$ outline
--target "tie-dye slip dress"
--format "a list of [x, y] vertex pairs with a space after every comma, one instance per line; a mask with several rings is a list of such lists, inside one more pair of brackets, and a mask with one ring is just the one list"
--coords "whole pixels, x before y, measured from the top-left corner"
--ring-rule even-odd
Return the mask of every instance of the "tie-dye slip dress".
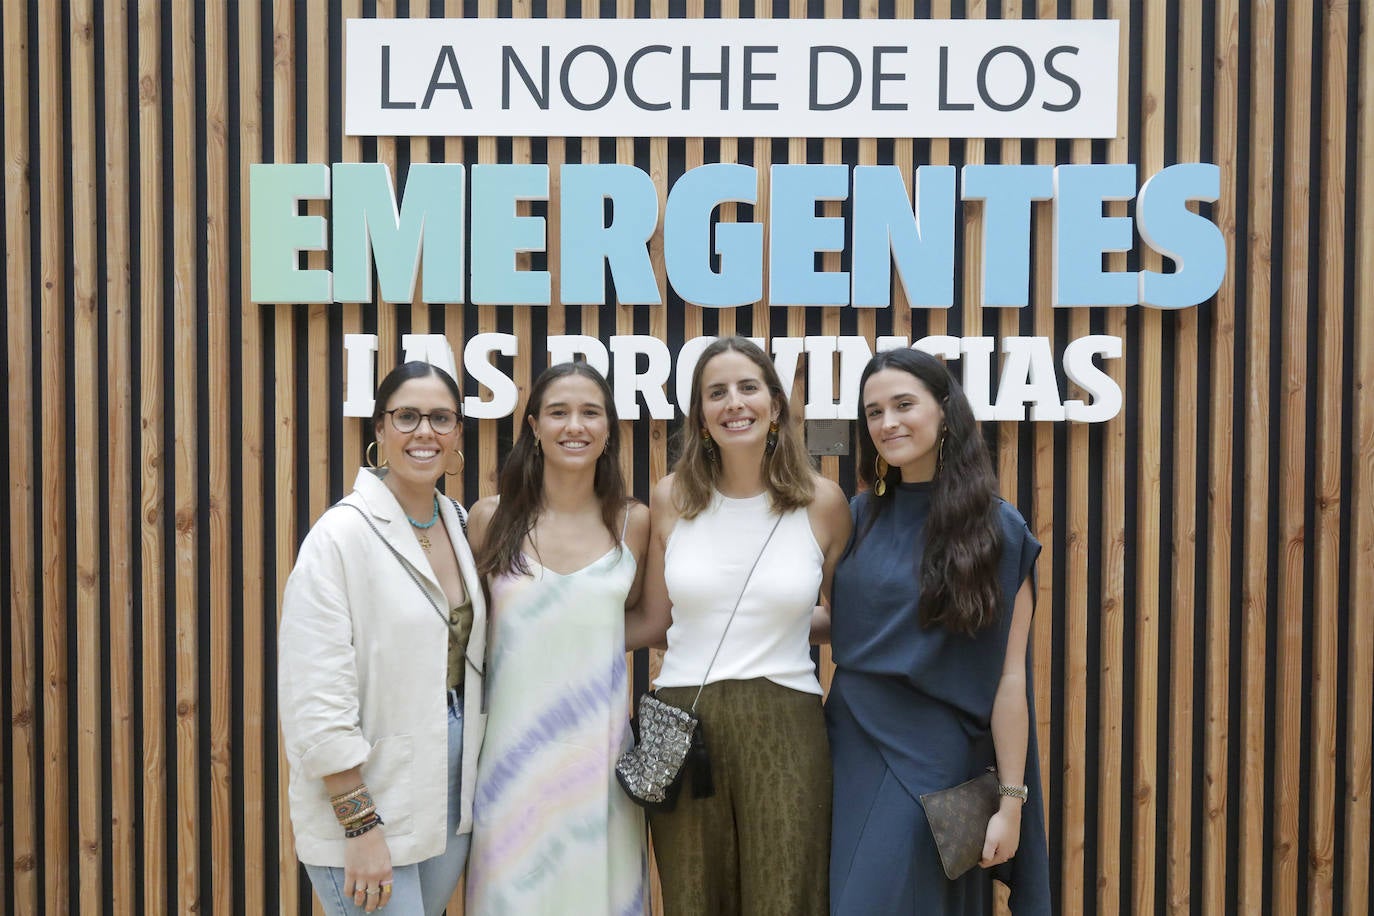
[[567, 576], [545, 569], [529, 557], [530, 576], [503, 576], [491, 582], [491, 659], [487, 673], [488, 719], [478, 770], [466, 900], [468, 916], [561, 914], [643, 914], [647, 885], [646, 828], [642, 812], [630, 802], [614, 778], [614, 763], [630, 742], [624, 632], [624, 604], [635, 577], [636, 562], [629, 548], [615, 549]]

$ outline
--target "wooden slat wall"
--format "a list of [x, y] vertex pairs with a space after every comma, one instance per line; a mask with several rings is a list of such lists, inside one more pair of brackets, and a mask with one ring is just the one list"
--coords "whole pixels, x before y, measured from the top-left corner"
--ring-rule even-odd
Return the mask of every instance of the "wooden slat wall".
[[[1002, 485], [1044, 543], [1035, 633], [1036, 709], [1060, 912], [1365, 913], [1371, 905], [1371, 761], [1374, 745], [1374, 327], [1374, 33], [1364, 4], [1091, 0], [835, 0], [803, 2], [391, 0], [177, 4], [83, 0], [3, 4], [4, 401], [11, 417], [0, 437], [11, 475], [0, 548], [3, 593], [0, 762], [0, 909], [14, 913], [311, 912], [315, 905], [293, 853], [275, 711], [275, 634], [280, 594], [303, 532], [352, 479], [370, 433], [343, 416], [343, 333], [379, 333], [378, 371], [395, 365], [403, 332], [444, 333], [456, 350], [477, 330], [514, 330], [522, 355], [504, 364], [523, 391], [543, 366], [546, 334], [792, 333], [1051, 335], [1057, 347], [1090, 332], [1123, 336], [1126, 356], [1105, 366], [1126, 392], [1122, 415], [1100, 427], [1002, 424], [992, 433]], [[980, 311], [980, 208], [961, 206], [959, 289], [966, 304], [947, 313], [911, 309], [899, 291], [892, 310], [723, 311], [685, 307], [662, 278], [662, 237], [650, 243], [667, 307], [310, 306], [248, 303], [247, 170], [253, 162], [386, 161], [400, 186], [411, 161], [550, 163], [589, 161], [631, 162], [651, 173], [662, 199], [681, 170], [718, 159], [760, 168], [759, 220], [767, 213], [769, 162], [892, 163], [909, 178], [919, 164], [1135, 162], [1141, 179], [1173, 162], [1212, 161], [1222, 168], [1222, 200], [1204, 208], [1228, 239], [1229, 271], [1215, 299], [1179, 313], [1135, 309], [1054, 311], [1049, 304], [1051, 208], [1035, 209], [1031, 308]], [[339, 121], [343, 22], [347, 16], [660, 16], [689, 15], [1026, 18], [1104, 12], [1121, 20], [1120, 135], [1107, 141], [858, 141], [343, 138]], [[467, 469], [447, 486], [469, 502], [494, 490], [497, 463], [516, 430], [511, 420], [485, 420], [466, 430]], [[672, 421], [627, 423], [625, 467], [641, 497], [668, 466]], [[1143, 248], [1108, 259], [1112, 270], [1158, 268], [1162, 259]], [[550, 271], [559, 266], [557, 198], [547, 204]], [[850, 457], [821, 464], [846, 486], [855, 478]], [[634, 682], [644, 684], [658, 659], [638, 653]]]

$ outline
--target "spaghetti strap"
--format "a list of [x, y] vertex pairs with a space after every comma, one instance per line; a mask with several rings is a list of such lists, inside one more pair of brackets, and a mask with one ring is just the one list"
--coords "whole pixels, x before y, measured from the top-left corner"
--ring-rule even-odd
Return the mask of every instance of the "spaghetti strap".
[[619, 540], [623, 545], [628, 526], [628, 521], [633, 508], [633, 503], [629, 501], [626, 502], [622, 524], [622, 529]]

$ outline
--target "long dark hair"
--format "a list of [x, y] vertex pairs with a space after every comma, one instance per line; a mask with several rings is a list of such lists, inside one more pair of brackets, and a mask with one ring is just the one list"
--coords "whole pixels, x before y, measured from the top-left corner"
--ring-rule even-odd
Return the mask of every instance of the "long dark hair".
[[721, 471], [719, 459], [710, 457], [702, 443], [701, 432], [704, 425], [701, 386], [704, 369], [713, 357], [729, 351], [738, 352], [753, 361], [779, 410], [776, 446], [764, 458], [763, 475], [773, 510], [780, 513], [809, 505], [813, 499], [815, 485], [809, 456], [801, 437], [791, 420], [789, 401], [773, 363], [758, 346], [746, 338], [736, 336], [715, 339], [705, 348], [694, 366], [687, 417], [678, 434], [678, 458], [674, 465], [673, 498], [682, 517], [692, 519], [710, 506]]
[[[919, 618], [924, 626], [943, 626], [952, 631], [972, 636], [998, 618], [1000, 597], [996, 576], [1002, 539], [997, 517], [998, 488], [987, 448], [962, 388], [939, 359], [921, 351], [903, 348], [881, 352], [867, 363], [860, 380], [861, 395], [871, 375], [886, 369], [900, 370], [918, 379], [943, 406], [944, 421], [937, 447], [942, 449], [933, 481], [931, 508], [921, 544]], [[891, 508], [901, 477], [900, 468], [890, 467], [885, 476], [885, 495], [870, 491], [866, 512], [855, 545], [869, 532], [878, 516]], [[876, 483], [877, 448], [862, 417], [859, 427], [859, 477], [870, 488]]]
[[529, 575], [530, 570], [522, 549], [523, 540], [533, 528], [543, 507], [544, 456], [538, 448], [530, 420], [538, 418], [548, 389], [553, 383], [571, 376], [581, 376], [594, 382], [602, 394], [608, 427], [606, 448], [595, 464], [594, 491], [600, 504], [603, 523], [620, 549], [617, 522], [626, 502], [624, 482], [620, 467], [620, 425], [611, 390], [605, 378], [593, 367], [581, 361], [552, 365], [541, 373], [531, 388], [516, 441], [502, 467], [498, 483], [500, 498], [488, 529], [488, 535], [476, 560], [479, 573], [484, 576]]

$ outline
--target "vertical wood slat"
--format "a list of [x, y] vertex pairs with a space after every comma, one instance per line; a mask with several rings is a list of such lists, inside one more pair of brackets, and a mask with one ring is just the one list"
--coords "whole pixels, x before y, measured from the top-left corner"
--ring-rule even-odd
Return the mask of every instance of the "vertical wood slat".
[[[1227, 818], [1231, 797], [1228, 791], [1232, 723], [1229, 712], [1232, 585], [1231, 566], [1231, 541], [1240, 534], [1232, 526], [1232, 482], [1237, 456], [1232, 448], [1237, 280], [1236, 245], [1227, 245], [1227, 272], [1215, 300], [1211, 347], [1212, 378], [1210, 399], [1208, 551], [1207, 555], [1206, 657], [1202, 853], [1200, 864], [1203, 896], [1199, 910], [1209, 916], [1226, 912]], [[1219, 0], [1213, 21], [1217, 43], [1214, 71], [1214, 148], [1212, 156], [1221, 173], [1221, 194], [1213, 213], [1226, 238], [1234, 240], [1237, 226], [1239, 81], [1237, 40], [1239, 11], [1236, 0]]]
[[[1166, 829], [1164, 907], [1171, 913], [1191, 913], [1192, 868], [1194, 860], [1192, 822], [1192, 793], [1195, 773], [1193, 740], [1194, 698], [1194, 645], [1196, 620], [1197, 498], [1198, 399], [1199, 309], [1187, 309], [1177, 316], [1174, 327], [1173, 486], [1167, 498], [1173, 505], [1172, 555], [1167, 561], [1173, 577], [1168, 668], [1170, 701], [1167, 705], [1168, 753]], [[1202, 7], [1195, 4], [1180, 12], [1176, 35], [1176, 144], [1169, 161], [1194, 162], [1201, 160], [1201, 126]]]
[[[1155, 434], [1162, 412], [1160, 388], [1148, 381], [1159, 377], [1162, 370], [1162, 317], [1158, 310], [1142, 309], [1138, 315], [1139, 360], [1136, 378], [1141, 382], [1136, 393], [1141, 420], [1137, 436], [1135, 585], [1134, 800], [1133, 828], [1133, 904], [1138, 912], [1154, 912], [1156, 905], [1155, 873], [1159, 851], [1155, 847], [1158, 790], [1157, 749], [1160, 707], [1158, 692], [1159, 636], [1161, 607], [1159, 538], [1162, 501], [1160, 491], [1162, 451], [1159, 435]], [[1142, 78], [1137, 173], [1152, 174], [1164, 166], [1164, 106], [1166, 70], [1166, 10], [1161, 4], [1145, 6], [1141, 61]], [[1163, 260], [1157, 252], [1146, 251], [1141, 258], [1142, 269], [1160, 271]]]
[[[304, 161], [329, 163], [329, 95], [334, 89], [327, 80], [315, 78], [307, 81], [305, 94], [306, 146]], [[332, 5], [325, 0], [311, 0], [304, 4], [306, 59], [303, 63], [307, 74], [328, 73], [328, 40]], [[328, 379], [330, 342], [328, 322], [330, 311], [338, 306], [315, 303], [308, 307], [307, 370], [311, 379]], [[331, 401], [329, 385], [310, 385], [307, 420], [309, 441], [313, 443], [329, 443], [331, 426], [344, 421]], [[329, 468], [341, 459], [326, 448], [310, 477], [308, 487], [309, 522], [313, 523], [331, 503]], [[307, 263], [311, 268], [328, 269], [328, 252], [320, 251], [308, 254]], [[329, 212], [326, 200], [315, 203], [321, 215], [328, 218]]]
[[[612, 308], [615, 325], [615, 333], [619, 335], [631, 335], [635, 333], [634, 320], [636, 306], [622, 303], [617, 296]], [[615, 163], [622, 165], [635, 165], [635, 139], [621, 137], [616, 140]], [[622, 448], [620, 455], [621, 471], [624, 481], [633, 481], [635, 477], [635, 462], [636, 454], [634, 448]], [[618, 0], [618, 16], [625, 18], [633, 17], [632, 0]], [[653, 420], [646, 410], [640, 410], [638, 421], [652, 429], [655, 423], [662, 422]], [[622, 432], [626, 442], [633, 442], [633, 431], [624, 429], [626, 421], [622, 421]], [[652, 431], [648, 440], [653, 448]], [[661, 232], [656, 229], [654, 235], [661, 237]], [[652, 176], [653, 171], [651, 162], [650, 172]], [[525, 339], [530, 339], [527, 332]], [[659, 206], [660, 215], [663, 209]]]
[[[1374, 316], [1368, 306], [1374, 299], [1374, 177], [1368, 165], [1374, 155], [1374, 29], [1362, 18], [1358, 49], [1361, 65], [1358, 87], [1357, 147], [1360, 168], [1356, 178], [1355, 237], [1350, 256], [1355, 257], [1355, 312], [1352, 331], [1354, 342], [1351, 478], [1350, 581], [1349, 606], [1352, 610], [1348, 633], [1346, 698], [1374, 696], [1374, 614], [1368, 610], [1374, 606], [1374, 400], [1369, 395], [1374, 392]], [[1345, 792], [1342, 804], [1346, 841], [1342, 888], [1347, 912], [1368, 912], [1371, 905], [1370, 873], [1371, 851], [1371, 753], [1374, 749], [1374, 723], [1370, 703], [1346, 702]]]
[[[277, 449], [274, 466], [277, 523], [276, 536], [276, 571], [273, 634], [279, 629], [281, 600], [294, 556], [297, 533], [294, 515], [297, 482], [292, 463], [293, 449], [288, 446], [294, 436], [298, 416], [295, 406], [296, 379], [291, 306], [277, 305], [273, 311], [275, 414], [275, 432]], [[288, 781], [289, 773], [282, 748], [273, 734], [273, 742], [277, 747], [277, 772], [278, 848], [279, 911], [293, 908], [301, 890], [294, 846], [294, 837], [289, 816]]]
[[[379, 340], [391, 340], [399, 343], [398, 324], [399, 306], [381, 301], [380, 289], [374, 289], [373, 305], [375, 310], [376, 332]], [[389, 136], [376, 139], [376, 161], [386, 165], [394, 183], [398, 176], [398, 145], [401, 141], [395, 137]], [[378, 382], [398, 364], [397, 346], [380, 349], [376, 356], [376, 375]], [[396, 18], [395, 0], [379, 0], [376, 9], [377, 18]], [[370, 428], [367, 432], [369, 440], [375, 437]], [[376, 456], [377, 463], [381, 464], [385, 456]]]
[[[297, 87], [295, 104], [302, 105], [305, 125], [305, 149], [297, 157], [303, 161], [328, 163], [328, 96], [332, 88], [326, 80], [306, 78], [303, 94]], [[303, 58], [295, 62], [307, 75], [328, 72], [327, 46], [330, 4], [319, 0], [293, 4], [296, 23], [303, 26]], [[311, 303], [303, 308], [307, 314], [304, 348], [297, 358], [297, 365], [305, 365], [305, 378], [324, 379], [329, 377], [328, 367], [330, 346], [328, 320], [333, 304]], [[330, 428], [336, 421], [355, 426], [336, 416], [337, 408], [331, 401], [328, 384], [305, 385], [304, 423], [306, 440], [312, 443], [331, 443]], [[307, 516], [302, 534], [319, 518], [331, 501], [330, 480], [332, 466], [341, 459], [331, 449], [324, 449], [320, 459], [312, 464], [300, 486], [306, 493]], [[311, 900], [315, 916], [324, 916], [323, 906], [317, 896], [312, 894], [310, 882], [298, 879], [301, 872], [297, 868], [298, 894]], [[324, 250], [307, 253], [306, 264], [310, 269], [327, 269], [330, 263], [330, 253]], [[311, 201], [306, 211], [329, 220], [330, 212], [329, 201]], [[283, 784], [290, 774], [282, 768]], [[393, 168], [392, 181], [398, 178]]]
[[65, 411], [61, 407], [70, 395], [65, 376], [65, 303], [68, 293], [65, 269], [67, 238], [62, 214], [65, 204], [63, 167], [67, 153], [62, 120], [65, 103], [62, 82], [66, 65], [60, 8], [44, 5], [38, 10], [38, 88], [41, 110], [37, 113], [39, 142], [39, 213], [50, 215], [42, 219], [38, 230], [40, 258], [40, 335], [41, 420], [40, 535], [42, 580], [43, 750], [43, 892], [50, 907], [70, 896], [69, 814], [71, 805], [67, 787], [67, 767], [72, 745], [67, 723], [69, 692], [67, 657], [67, 552], [65, 520], [67, 516]]
[[[531, 386], [532, 364], [531, 349], [537, 345], [532, 335], [531, 308], [515, 308], [512, 325], [514, 334], [520, 342], [513, 364], [512, 376], [518, 389], [517, 410], [524, 405]], [[512, 138], [511, 163], [522, 165], [532, 164], [531, 138], [527, 137]], [[529, 0], [514, 0], [512, 11], [515, 17], [528, 18], [531, 10]], [[531, 252], [519, 252], [516, 257], [516, 270], [531, 270]], [[529, 215], [532, 209], [531, 203], [521, 202], [516, 210], [523, 215]], [[546, 237], [550, 226], [545, 218]], [[555, 284], [551, 275], [550, 288]]]
[[107, 396], [109, 529], [107, 563], [109, 583], [109, 629], [108, 634], [110, 727], [106, 739], [110, 746], [110, 845], [106, 852], [112, 874], [109, 895], [115, 902], [135, 900], [135, 753], [132, 724], [137, 708], [132, 675], [135, 660], [134, 611], [131, 576], [137, 539], [132, 512], [134, 487], [131, 457], [135, 436], [131, 411], [131, 237], [129, 132], [131, 115], [128, 102], [130, 64], [123, 46], [129, 25], [127, 8], [119, 2], [104, 5], [103, 27], [105, 72], [99, 76], [104, 88], [105, 196], [106, 225], [110, 227], [102, 241], [108, 268], [104, 286], [104, 306], [107, 317], [107, 372], [103, 381]]
[[198, 242], [195, 205], [201, 192], [196, 175], [196, 89], [194, 6], [176, 5], [171, 14], [172, 47], [182, 51], [172, 55], [172, 168], [175, 199], [188, 203], [172, 208], [173, 248], [172, 308], [175, 534], [175, 675], [177, 767], [176, 809], [177, 908], [197, 910], [201, 906], [199, 772], [199, 648], [198, 551], [202, 533], [199, 527], [200, 494], [199, 489], [198, 393], [201, 373], [197, 338]]
[[[1311, 732], [1302, 740], [1304, 756], [1310, 761], [1311, 787], [1308, 802], [1307, 911], [1326, 912], [1333, 910], [1336, 816], [1338, 657], [1340, 537], [1342, 499], [1341, 406], [1343, 363], [1342, 345], [1344, 316], [1336, 308], [1326, 308], [1318, 319], [1317, 414], [1310, 438], [1317, 443], [1313, 548], [1315, 553], [1311, 683], [1312, 687]], [[1320, 43], [1322, 61], [1319, 211], [1322, 215], [1316, 249], [1321, 255], [1316, 269], [1318, 302], [1340, 302], [1345, 281], [1345, 198], [1347, 35], [1347, 11], [1343, 3], [1326, 6]]]
[[[865, 309], [859, 312], [856, 323], [858, 336], [863, 337], [870, 351], [876, 354], [876, 337], [877, 317], [875, 309]], [[859, 138], [856, 164], [861, 167], [877, 165], [877, 141], [872, 138]], [[859, 435], [858, 424], [865, 423], [860, 391], [855, 428], [845, 442], [851, 453], [857, 461]], [[823, 687], [827, 694], [833, 679], [834, 664], [831, 645], [822, 646], [822, 670], [827, 677]], [[860, 0], [859, 17], [865, 20], [876, 20], [879, 15], [878, 4], [873, 0]], [[832, 461], [832, 468], [827, 475], [836, 480], [840, 470], [840, 462], [838, 458]], [[837, 314], [834, 333], [839, 334], [839, 318]], [[838, 383], [836, 389], [837, 396], [842, 392]], [[903, 284], [893, 283], [894, 290]]]
[[[206, 413], [201, 419], [207, 444], [208, 490], [203, 499], [207, 526], [202, 535], [209, 545], [209, 645], [228, 648], [233, 640], [230, 577], [231, 541], [229, 479], [230, 430], [229, 315], [237, 305], [229, 299], [230, 249], [228, 206], [228, 12], [224, 0], [214, 0], [204, 5], [205, 169], [206, 231], [205, 258], [206, 306], [203, 317], [207, 325], [205, 363]], [[203, 878], [209, 885], [212, 912], [233, 912], [236, 884], [220, 866], [233, 861], [234, 836], [231, 755], [232, 674], [229, 652], [219, 650], [200, 662], [208, 665], [210, 686], [208, 728], [209, 809], [203, 812], [203, 822], [208, 825], [210, 858], [214, 871]]]
[[[34, 242], [30, 229], [30, 127], [27, 97], [30, 77], [27, 10], [22, 4], [6, 4], [1, 7], [6, 52], [0, 60], [4, 76], [4, 182], [7, 408], [11, 417], [33, 417], [35, 397], [32, 382], [36, 338], [29, 304], [34, 293], [30, 256]], [[14, 799], [36, 799], [38, 787], [39, 704], [34, 635], [40, 631], [42, 616], [34, 574], [35, 548], [35, 443], [13, 434], [8, 439], [9, 592], [10, 644], [5, 650], [9, 671], [10, 756], [3, 768]], [[40, 814], [36, 805], [15, 804], [6, 854], [5, 890], [16, 911], [34, 912], [38, 910], [41, 854], [37, 846]]]
[[[834, 669], [830, 644], [823, 644], [818, 648], [821, 688], [828, 693]], [[836, 338], [840, 332], [840, 308], [832, 306], [821, 308], [821, 335]], [[824, 163], [830, 165], [844, 164], [841, 138], [828, 137], [823, 140], [822, 154]], [[824, 456], [818, 461], [820, 474], [832, 480], [838, 477], [840, 462], [838, 456]], [[838, 401], [840, 393], [841, 358], [838, 352], [831, 359], [830, 369], [832, 392]], [[822, 259], [822, 270], [840, 272], [842, 265], [842, 252], [827, 252]], [[824, 11], [826, 18], [837, 19], [843, 17], [843, 4], [834, 0], [825, 0]], [[826, 216], [843, 219], [842, 201], [826, 203], [824, 210]], [[798, 433], [805, 443], [804, 411], [798, 411], [799, 426]]]
[[1278, 393], [1280, 466], [1286, 470], [1278, 479], [1278, 611], [1275, 656], [1270, 663], [1275, 692], [1272, 840], [1271, 905], [1282, 911], [1296, 910], [1299, 891], [1299, 831], [1302, 740], [1301, 717], [1302, 696], [1308, 689], [1304, 674], [1304, 589], [1307, 542], [1305, 527], [1305, 474], [1301, 472], [1310, 446], [1307, 441], [1307, 357], [1309, 278], [1310, 135], [1312, 86], [1307, 78], [1312, 52], [1312, 9], [1299, 5], [1288, 8], [1285, 73], [1285, 105], [1282, 215], [1284, 219], [1282, 249], [1283, 285], [1280, 291], [1282, 345]]
[[166, 402], [163, 383], [163, 236], [161, 87], [163, 80], [160, 46], [160, 5], [153, 0], [140, 0], [138, 13], [139, 131], [139, 276], [141, 480], [142, 555], [139, 568], [141, 580], [141, 653], [143, 761], [143, 869], [142, 905], [146, 912], [167, 912], [168, 864], [166, 842], [167, 740], [165, 718], [167, 676], [162, 644], [166, 609], [163, 581], [166, 504], [162, 471], [166, 458], [163, 418]]
[[[752, 138], [753, 161], [758, 179], [758, 189], [755, 208], [756, 220], [762, 223], [762, 250], [766, 252], [770, 244], [771, 229], [768, 220], [758, 218], [768, 212], [766, 208], [771, 193], [770, 172], [769, 168], [773, 160], [771, 139], [767, 138]], [[749, 336], [767, 336], [766, 310], [761, 302], [750, 307], [752, 327], [746, 329], [739, 327], [734, 309], [716, 310], [717, 336], [723, 337], [738, 334]], [[755, 3], [754, 14], [757, 19], [772, 19], [772, 5], [768, 3]], [[765, 303], [771, 295], [767, 276], [763, 279]], [[743, 140], [736, 140], [736, 152]], [[734, 0], [737, 12], [738, 0]], [[737, 219], [739, 208], [735, 208]]]
[[[305, 149], [301, 160], [329, 163], [328, 96], [333, 87], [325, 79], [307, 79], [304, 93]], [[332, 4], [320, 0], [294, 4], [297, 22], [304, 20], [304, 60], [299, 62], [307, 74], [328, 73], [328, 39]], [[303, 360], [307, 379], [329, 378], [329, 313], [337, 304], [310, 303], [307, 307], [307, 328]], [[306, 386], [305, 424], [307, 441], [314, 443], [331, 442], [330, 431], [335, 422], [354, 427], [358, 424], [336, 416], [337, 408], [331, 399], [328, 385], [314, 384]], [[320, 460], [314, 462], [303, 485], [307, 495], [307, 527], [314, 524], [331, 502], [330, 482], [332, 466], [342, 458], [326, 448]], [[298, 894], [312, 901], [313, 913], [323, 916], [324, 910], [318, 897], [312, 894], [310, 881], [299, 881]], [[308, 268], [328, 269], [330, 254], [323, 250], [309, 253], [306, 258]], [[312, 201], [306, 212], [316, 213], [328, 220], [330, 213], [329, 201]], [[298, 89], [297, 102], [302, 100]], [[427, 326], [416, 330], [426, 332]], [[411, 308], [412, 316], [419, 311]]]
[[[343, 447], [341, 456], [343, 489], [349, 491], [362, 464], [363, 445], [366, 422], [353, 418], [341, 418]], [[346, 335], [363, 333], [363, 304], [352, 303], [334, 307], [342, 310], [342, 333]], [[340, 13], [330, 21], [339, 23], [333, 29], [341, 30], [348, 18], [361, 18], [361, 0], [348, 0], [330, 6]], [[358, 162], [362, 160], [360, 137], [345, 135], [342, 139], [342, 162]], [[456, 346], [455, 351], [457, 378], [461, 384], [461, 346]], [[461, 476], [448, 489], [453, 496], [461, 493]], [[461, 145], [457, 145], [458, 153], [448, 161], [461, 162]], [[452, 147], [456, 141], [450, 139], [446, 145]], [[341, 69], [343, 53], [341, 49], [339, 65]], [[457, 325], [461, 333], [461, 318]]]
[[[928, 335], [939, 335], [947, 333], [948, 313], [942, 309], [921, 309], [921, 316], [925, 323], [924, 331], [916, 329], [909, 323], [909, 332], [913, 339]], [[929, 139], [928, 165], [949, 165], [954, 163], [951, 157], [951, 140], [944, 138]], [[931, 0], [928, 16], [921, 17], [937, 20], [952, 18], [952, 0]], [[908, 305], [907, 309], [894, 309], [894, 334], [903, 333], [896, 328], [905, 316], [907, 322], [915, 322], [913, 311]], [[910, 166], [912, 174], [907, 176], [911, 180], [916, 168], [927, 163], [917, 162], [914, 158]], [[911, 15], [915, 15], [914, 2], [911, 7]]]
[[[269, 808], [266, 785], [265, 693], [261, 668], [246, 660], [266, 657], [266, 622], [273, 617], [264, 605], [266, 551], [264, 442], [265, 432], [262, 399], [264, 373], [260, 316], [265, 309], [244, 301], [229, 304], [240, 311], [241, 341], [238, 387], [241, 409], [240, 499], [236, 505], [242, 572], [240, 641], [246, 669], [242, 681], [242, 780], [241, 815], [244, 870], [243, 877], [245, 911], [268, 911], [276, 903], [267, 898], [268, 877], [276, 866], [267, 860], [267, 831], [288, 816], [286, 811], [275, 811], [275, 817], [262, 816]], [[239, 99], [237, 134], [239, 141], [239, 226], [250, 226], [249, 166], [262, 155], [261, 20], [258, 4], [237, 4]], [[250, 289], [251, 257], [246, 245], [241, 247], [239, 290]]]
[[[75, 616], [77, 723], [76, 751], [77, 795], [77, 860], [71, 864], [77, 871], [80, 912], [98, 912], [103, 895], [103, 844], [102, 817], [107, 800], [102, 796], [102, 699], [101, 656], [107, 646], [102, 638], [100, 581], [102, 576], [99, 526], [102, 491], [99, 480], [100, 461], [74, 462], [76, 571]], [[97, 275], [97, 169], [94, 143], [74, 144], [71, 162], [71, 251], [73, 268], [70, 301], [73, 323], [73, 397], [75, 442], [94, 445], [100, 441], [97, 413], [100, 401]], [[88, 0], [71, 4], [69, 29], [70, 119], [72, 136], [96, 136], [95, 96], [96, 92], [94, 12]]]
[[1258, 912], [1269, 895], [1264, 878], [1265, 747], [1266, 645], [1268, 602], [1268, 484], [1269, 476], [1267, 395], [1269, 386], [1270, 318], [1274, 143], [1273, 92], [1274, 10], [1255, 6], [1251, 20], [1252, 52], [1250, 72], [1250, 186], [1247, 190], [1250, 232], [1246, 248], [1249, 260], [1246, 356], [1246, 401], [1245, 512], [1243, 540], [1241, 695], [1251, 701], [1242, 704], [1241, 784], [1239, 788], [1239, 873], [1236, 877], [1238, 908], [1244, 912]]
[[[1126, 696], [1126, 593], [1125, 576], [1127, 549], [1126, 514], [1126, 417], [1121, 413], [1104, 425], [1100, 483], [1107, 496], [1102, 505], [1100, 542], [1101, 560], [1099, 644], [1099, 703], [1098, 766], [1100, 813], [1098, 820], [1097, 904], [1101, 912], [1113, 912], [1121, 907], [1123, 885], [1129, 881], [1123, 855], [1123, 819], [1126, 803], [1124, 763], [1128, 746], [1124, 725]], [[1118, 79], [1118, 128], [1116, 137], [1108, 143], [1108, 160], [1118, 162], [1130, 159], [1129, 80]], [[1120, 21], [1120, 48], [1130, 48], [1132, 39], [1129, 3], [1117, 2], [1111, 6], [1111, 14]], [[1121, 309], [1108, 309], [1104, 324], [1105, 334], [1125, 339], [1126, 317]], [[1109, 361], [1105, 370], [1122, 391], [1126, 391], [1126, 367], [1124, 358]], [[1124, 268], [1124, 257], [1115, 254], [1108, 259], [1114, 270]], [[1090, 157], [1090, 152], [1082, 151], [1073, 158]]]
[[[277, 303], [272, 309], [273, 380], [275, 421], [273, 425], [274, 461], [275, 568], [272, 633], [279, 631], [281, 600], [299, 539], [296, 512], [298, 484], [294, 464], [296, 428], [301, 419], [296, 408], [297, 367], [293, 305]], [[294, 4], [278, 1], [272, 7], [272, 60], [273, 162], [295, 162], [296, 81]], [[288, 787], [289, 773], [281, 743], [272, 735], [276, 751], [278, 830], [278, 911], [293, 910], [302, 892], [309, 892], [301, 886], [289, 813]]]

